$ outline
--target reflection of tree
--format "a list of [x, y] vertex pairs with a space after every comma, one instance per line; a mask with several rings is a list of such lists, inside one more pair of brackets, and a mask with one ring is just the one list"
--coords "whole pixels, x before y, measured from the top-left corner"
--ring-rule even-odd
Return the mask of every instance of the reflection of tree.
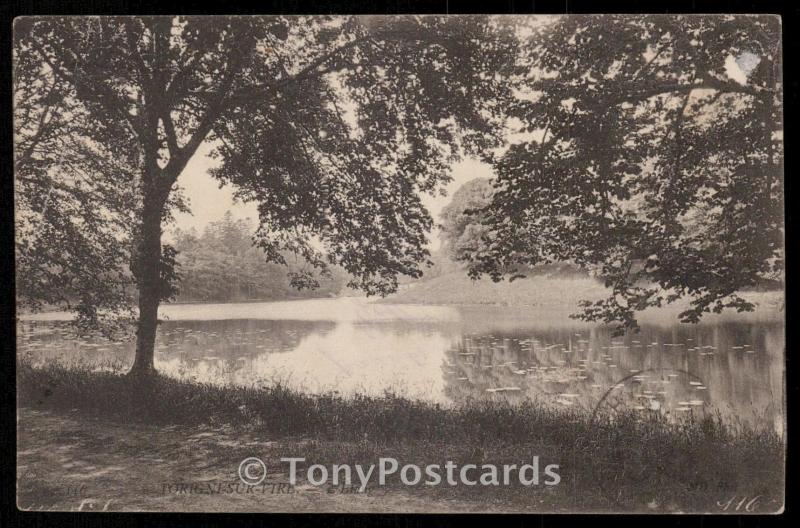
[[[321, 321], [266, 320], [220, 320], [216, 321], [166, 321], [160, 326], [157, 341], [160, 362], [172, 364], [171, 374], [190, 374], [199, 368], [225, 376], [229, 373], [247, 368], [252, 359], [268, 354], [289, 352], [296, 349], [302, 340], [311, 335], [332, 332], [336, 323]], [[57, 362], [68, 365], [84, 364], [92, 368], [119, 367], [111, 370], [119, 370], [128, 366], [133, 357], [133, 343], [113, 342], [92, 338], [80, 339], [69, 339], [69, 322], [28, 322], [19, 324], [19, 350], [31, 354], [31, 358], [38, 363]]]
[[185, 358], [209, 356], [208, 350], [213, 350], [214, 355], [229, 361], [233, 361], [242, 356], [251, 357], [265, 353], [286, 352], [295, 349], [301, 340], [314, 332], [329, 331], [335, 327], [334, 322], [278, 320], [222, 320], [220, 321], [193, 321], [165, 322], [160, 335], [159, 344], [165, 352], [178, 349]]
[[[666, 328], [644, 327], [641, 333], [618, 338], [612, 337], [610, 328], [596, 328], [589, 331], [559, 330], [538, 331], [534, 334], [511, 333], [464, 336], [448, 350], [442, 369], [445, 383], [445, 395], [458, 405], [474, 399], [505, 399], [513, 402], [528, 398], [554, 406], [592, 410], [599, 406], [602, 413], [636, 410], [645, 413], [659, 413], [672, 419], [719, 410], [727, 418], [747, 421], [772, 422], [782, 416], [782, 411], [771, 403], [782, 401], [781, 376], [772, 374], [773, 366], [780, 363], [780, 353], [773, 353], [768, 337], [781, 331], [780, 324], [774, 328], [725, 323], [724, 324]], [[519, 386], [519, 390], [490, 392], [486, 390]], [[780, 339], [774, 340], [780, 352]]]
[[[334, 329], [336, 323], [320, 321], [271, 320], [221, 320], [217, 321], [168, 321], [160, 328], [157, 345], [163, 367], [172, 375], [217, 383], [249, 383], [253, 375], [253, 363], [271, 354], [290, 352], [296, 349], [302, 340], [313, 334], [326, 333]], [[172, 369], [166, 366], [171, 363]]]
[[582, 344], [572, 342], [567, 332], [539, 336], [503, 335], [465, 336], [447, 352], [447, 362], [443, 367], [445, 378], [445, 394], [459, 404], [471, 399], [498, 398], [517, 400], [526, 398], [555, 400], [576, 381], [590, 380], [592, 376], [581, 363], [575, 360], [574, 353]]

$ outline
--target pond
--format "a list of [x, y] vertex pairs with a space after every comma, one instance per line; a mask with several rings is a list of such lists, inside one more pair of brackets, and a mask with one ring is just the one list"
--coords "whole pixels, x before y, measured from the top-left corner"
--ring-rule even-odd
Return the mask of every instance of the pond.
[[[710, 317], [699, 325], [678, 324], [673, 312], [645, 318], [640, 332], [613, 338], [612, 328], [578, 322], [562, 314], [529, 308], [485, 306], [460, 307], [383, 304], [356, 298], [339, 298], [260, 303], [188, 305], [164, 305], [157, 339], [156, 366], [162, 373], [179, 378], [219, 384], [262, 385], [281, 383], [300, 392], [381, 395], [391, 393], [452, 406], [476, 399], [535, 400], [558, 407], [613, 410], [623, 407], [645, 413], [658, 412], [670, 417], [719, 413], [728, 421], [773, 428], [783, 434], [785, 326], [781, 316], [770, 318], [740, 317]], [[61, 315], [44, 315], [23, 320], [18, 325], [18, 351], [38, 364], [54, 361], [70, 364], [87, 363], [94, 369], [124, 370], [131, 366], [133, 343], [73, 339]]]

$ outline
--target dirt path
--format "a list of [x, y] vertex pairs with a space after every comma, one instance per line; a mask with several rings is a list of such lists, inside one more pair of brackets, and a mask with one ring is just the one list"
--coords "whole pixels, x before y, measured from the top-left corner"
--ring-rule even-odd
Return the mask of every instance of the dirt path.
[[226, 427], [200, 429], [183, 426], [160, 427], [80, 420], [73, 416], [22, 408], [18, 413], [18, 506], [24, 510], [143, 511], [210, 511], [319, 512], [439, 512], [500, 511], [499, 506], [431, 497], [422, 490], [390, 490], [356, 494], [312, 486], [301, 481], [292, 489], [287, 483], [286, 470], [271, 464], [264, 485], [247, 488], [236, 475], [240, 461], [249, 456], [258, 456], [267, 460], [279, 460], [277, 443]]

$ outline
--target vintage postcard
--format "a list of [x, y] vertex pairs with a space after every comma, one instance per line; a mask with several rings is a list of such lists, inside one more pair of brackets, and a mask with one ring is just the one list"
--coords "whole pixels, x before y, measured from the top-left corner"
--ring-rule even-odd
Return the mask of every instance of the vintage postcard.
[[31, 16], [14, 20], [13, 58], [17, 425], [17, 506], [34, 511], [686, 513], [766, 514], [784, 511], [786, 439], [782, 18], [769, 15], [604, 15], [545, 16]]

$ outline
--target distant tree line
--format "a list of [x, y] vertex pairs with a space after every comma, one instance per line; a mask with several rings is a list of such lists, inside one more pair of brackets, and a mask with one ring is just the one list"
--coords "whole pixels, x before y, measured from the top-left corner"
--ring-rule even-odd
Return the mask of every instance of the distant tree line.
[[317, 280], [318, 287], [298, 289], [291, 284], [292, 277], [298, 274], [306, 274], [311, 266], [302, 259], [288, 253], [284, 257], [286, 265], [268, 262], [263, 250], [253, 246], [252, 237], [255, 231], [248, 220], [234, 218], [228, 211], [219, 221], [209, 223], [200, 235], [194, 228], [187, 230], [176, 229], [174, 233], [174, 246], [177, 251], [176, 267], [180, 282], [180, 289], [174, 300], [181, 302], [223, 302], [253, 300], [271, 300], [304, 297], [326, 297], [338, 295], [346, 285], [347, 277], [342, 269], [332, 269], [330, 274], [311, 273], [312, 280]]

